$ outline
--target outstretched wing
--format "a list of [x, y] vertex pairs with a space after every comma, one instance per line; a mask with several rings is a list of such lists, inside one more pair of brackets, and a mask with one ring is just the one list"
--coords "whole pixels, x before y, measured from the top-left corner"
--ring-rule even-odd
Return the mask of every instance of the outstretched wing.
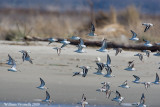
[[107, 65], [110, 65], [111, 63], [111, 59], [108, 53], [107, 56]]
[[46, 99], [44, 100], [49, 100], [50, 98], [50, 93], [49, 95], [48, 91], [46, 91]]
[[45, 83], [43, 79], [41, 77], [40, 79], [41, 82], [40, 87], [41, 87], [45, 85]]
[[159, 82], [159, 76], [156, 72], [156, 77], [155, 82]]
[[132, 38], [135, 37], [137, 37], [137, 35], [134, 31], [130, 30], [132, 34]]
[[120, 98], [121, 97], [120, 93], [116, 90], [116, 98]]
[[135, 81], [139, 81], [141, 79], [137, 76], [135, 75], [133, 75], [135, 79]]
[[102, 44], [101, 48], [106, 49], [107, 47], [107, 43], [105, 38], [102, 42]]
[[92, 22], [91, 25], [91, 31], [93, 31], [94, 33], [95, 29], [94, 24]]

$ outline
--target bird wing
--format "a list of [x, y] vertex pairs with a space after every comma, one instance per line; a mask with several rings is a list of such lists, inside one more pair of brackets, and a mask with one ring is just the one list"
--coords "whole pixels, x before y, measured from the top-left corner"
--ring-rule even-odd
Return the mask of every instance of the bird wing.
[[133, 75], [135, 79], [135, 81], [139, 81], [140, 79], [141, 78], [135, 75]]
[[135, 37], [137, 37], [137, 34], [133, 31], [131, 29], [132, 37], [132, 38]]
[[41, 77], [40, 79], [41, 82], [40, 87], [41, 87], [45, 85], [45, 83], [43, 79]]
[[16, 64], [15, 60], [12, 59], [12, 65], [13, 63], [12, 67], [16, 68]]
[[48, 91], [46, 91], [46, 99], [44, 100], [49, 100], [50, 98], [50, 93], [49, 95]]
[[159, 76], [156, 72], [156, 77], [155, 82], [159, 82]]
[[146, 25], [144, 32], [146, 32], [150, 27], [150, 25], [148, 25], [147, 27]]
[[101, 48], [106, 49], [107, 47], [107, 43], [105, 38], [102, 42], [102, 44]]
[[120, 93], [116, 90], [116, 98], [120, 98], [121, 97]]
[[86, 77], [86, 76], [88, 72], [88, 70], [85, 66], [83, 70], [83, 75], [81, 76]]
[[94, 33], [95, 29], [94, 24], [92, 22], [91, 25], [91, 31], [93, 31]]
[[144, 93], [143, 93], [140, 100], [140, 104], [144, 104], [145, 102], [145, 98]]
[[111, 59], [108, 53], [107, 55], [107, 65], [111, 64]]

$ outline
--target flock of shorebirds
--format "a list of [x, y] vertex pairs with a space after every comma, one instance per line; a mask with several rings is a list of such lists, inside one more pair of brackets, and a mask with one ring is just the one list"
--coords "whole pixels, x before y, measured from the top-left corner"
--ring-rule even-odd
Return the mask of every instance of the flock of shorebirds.
[[[111, 59], [108, 53], [107, 55], [107, 59], [106, 63], [102, 63], [99, 61], [101, 61], [100, 57], [97, 57], [96, 61], [95, 61], [98, 68], [94, 68], [98, 71], [94, 73], [98, 75], [103, 75], [104, 77], [111, 78], [116, 76], [114, 75], [112, 75], [112, 67], [115, 67], [111, 65]], [[124, 98], [125, 97], [122, 97], [119, 91], [117, 91], [115, 92], [110, 89], [110, 83], [108, 82], [103, 82], [101, 88], [97, 89], [97, 91], [104, 92], [106, 93], [106, 96], [109, 100], [111, 93], [117, 94], [116, 95], [116, 97], [111, 100], [117, 102], [120, 104], [123, 102]], [[159, 77], [157, 73], [156, 74], [156, 78], [154, 82], [142, 82], [140, 81], [140, 77], [136, 75], [132, 75], [135, 79], [136, 80], [132, 81], [133, 83], [140, 84], [144, 84], [145, 88], [146, 89], [150, 87], [150, 85], [155, 84], [160, 84]], [[46, 99], [42, 100], [42, 102], [46, 102], [49, 104], [54, 101], [50, 99], [50, 95], [47, 90], [49, 89], [45, 86], [45, 83], [43, 79], [41, 78], [40, 77], [40, 82], [41, 82], [40, 86], [36, 87], [39, 89], [47, 91], [46, 92]], [[81, 38], [76, 36], [73, 36], [69, 39], [75, 40], [79, 40], [79, 44], [77, 46], [78, 49], [74, 51], [80, 53], [84, 53], [87, 52], [83, 49], [87, 47], [86, 46]], [[7, 64], [12, 66], [7, 70], [10, 71], [14, 72], [21, 71], [16, 69], [16, 61], [8, 54], [9, 59], [7, 63]], [[78, 68], [80, 68], [83, 70], [80, 72], [73, 72], [73, 77], [78, 75], [82, 75], [82, 77], [86, 77], [88, 72], [90, 68], [89, 66], [82, 66]], [[22, 50], [18, 52], [21, 52], [22, 54], [22, 60], [24, 61], [28, 61], [32, 64], [33, 64], [32, 59], [29, 54], [31, 52], [29, 51]], [[67, 39], [65, 39], [62, 41], [59, 42], [63, 44], [61, 45], [63, 46], [54, 48], [55, 50], [56, 48], [58, 56], [61, 54], [61, 50], [69, 44], [70, 44], [70, 41], [67, 41]], [[142, 95], [140, 99], [140, 102], [136, 103], [134, 103], [131, 105], [138, 107], [146, 107], [145, 102], [145, 96], [143, 92]], [[96, 51], [105, 52], [107, 51], [107, 42], [105, 38], [102, 42], [102, 44], [101, 48]], [[128, 62], [128, 66], [125, 70], [131, 71], [135, 71], [134, 64], [134, 60]], [[85, 100], [87, 100], [85, 95], [83, 93], [81, 102], [77, 103], [82, 105], [82, 107], [86, 107], [84, 106], [89, 103]], [[88, 36], [96, 36], [95, 32], [95, 28], [93, 24], [91, 22], [90, 34], [89, 32]], [[129, 40], [136, 41], [140, 40], [139, 39], [134, 31], [131, 30], [132, 36]], [[145, 28], [144, 32], [146, 32], [154, 24], [148, 23], [141, 24], [145, 26]], [[119, 87], [127, 89], [131, 87], [127, 84], [127, 79], [123, 84], [119, 86]], [[123, 51], [122, 48], [114, 48], [114, 50], [116, 50], [115, 56], [116, 56]], [[145, 40], [144, 46], [148, 47], [152, 47], [153, 46], [149, 41]], [[49, 43], [48, 45], [54, 42], [58, 41], [59, 40], [52, 38], [50, 38], [48, 39]], [[143, 56], [145, 56], [141, 53], [139, 53], [134, 56], [138, 56], [141, 61], [143, 61]], [[146, 50], [142, 51], [145, 52], [147, 57], [149, 57], [151, 52], [152, 51]], [[159, 49], [156, 55], [159, 56], [160, 56], [160, 51]], [[105, 69], [107, 73], [105, 74], [103, 71], [103, 69]], [[157, 43], [157, 45], [160, 45], [160, 43]]]

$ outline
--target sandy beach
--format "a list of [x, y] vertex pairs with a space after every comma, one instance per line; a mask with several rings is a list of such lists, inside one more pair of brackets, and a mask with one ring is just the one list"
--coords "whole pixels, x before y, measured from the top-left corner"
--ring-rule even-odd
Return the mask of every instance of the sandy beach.
[[[138, 54], [138, 51], [123, 51], [115, 57], [115, 50], [111, 49], [107, 52], [103, 53], [96, 51], [99, 47], [95, 48], [89, 47], [85, 48], [86, 53], [79, 53], [73, 52], [78, 48], [72, 45], [66, 46], [62, 51], [60, 56], [58, 56], [54, 48], [62, 45], [59, 43], [54, 43], [48, 46], [48, 42], [32, 42], [36, 45], [27, 46], [19, 45], [10, 45], [14, 42], [0, 41], [0, 86], [1, 84], [0, 93], [0, 101], [31, 102], [37, 102], [36, 99], [45, 99], [45, 91], [35, 88], [40, 85], [40, 76], [46, 82], [46, 86], [50, 89], [48, 91], [51, 97], [55, 102], [55, 104], [77, 104], [77, 102], [81, 101], [81, 97], [84, 92], [90, 105], [119, 105], [115, 102], [110, 100], [117, 95], [112, 94], [110, 99], [106, 99], [105, 93], [95, 91], [102, 86], [101, 83], [104, 82], [111, 82], [111, 90], [115, 91], [118, 90], [121, 94], [125, 98], [124, 103], [134, 103], [139, 102], [141, 97], [142, 93], [144, 93], [146, 98], [146, 102], [145, 104], [151, 107], [155, 107], [160, 105], [160, 95], [159, 91], [160, 89], [160, 85], [152, 85], [146, 90], [143, 84], [136, 84], [132, 82], [135, 78], [131, 75], [136, 75], [140, 77], [142, 82], [155, 82], [156, 73], [160, 74], [160, 69], [158, 69], [160, 65], [160, 56], [154, 56], [154, 53], [151, 53], [150, 57], [144, 56], [144, 62], [140, 61], [138, 57], [133, 55]], [[116, 76], [112, 78], [107, 78], [102, 75], [97, 75], [93, 73], [97, 71], [96, 70], [97, 66], [95, 62], [96, 57], [100, 57], [102, 61], [100, 62], [106, 62], [107, 58], [107, 54], [109, 54], [111, 58], [113, 67], [112, 68], [112, 73]], [[17, 65], [17, 69], [22, 72], [7, 72], [10, 67], [9, 65], [5, 64], [8, 59], [8, 53], [16, 60]], [[86, 77], [78, 76], [72, 77], [73, 72], [78, 72], [82, 70], [76, 66], [90, 66], [91, 68], [88, 73]], [[22, 55], [19, 51], [21, 50], [27, 50], [31, 52], [30, 55], [33, 60], [33, 65], [26, 61], [22, 62]], [[135, 59], [135, 65], [136, 71], [129, 71], [123, 70], [128, 66], [127, 62]], [[127, 79], [128, 85], [132, 88], [128, 89], [125, 89], [118, 87]], [[103, 70], [105, 73], [107, 71]]]

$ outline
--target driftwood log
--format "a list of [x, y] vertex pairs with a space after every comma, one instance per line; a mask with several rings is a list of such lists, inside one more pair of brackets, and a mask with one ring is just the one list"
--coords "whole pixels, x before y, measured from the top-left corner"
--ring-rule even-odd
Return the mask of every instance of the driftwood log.
[[[128, 50], [152, 50], [150, 51], [154, 52], [158, 50], [160, 51], [160, 46], [156, 45], [154, 45], [151, 47], [147, 47], [143, 45], [131, 45], [119, 44], [112, 42], [107, 42], [108, 48], [122, 48]], [[84, 40], [84, 42], [86, 46], [99, 47], [101, 46], [102, 41], [92, 41]], [[26, 41], [48, 41], [48, 38], [33, 37], [27, 36], [24, 38]], [[70, 44], [74, 45], [78, 45], [79, 41], [74, 41], [76, 40], [67, 39], [71, 42]], [[58, 41], [57, 42], [64, 40], [61, 38], [57, 38]]]

